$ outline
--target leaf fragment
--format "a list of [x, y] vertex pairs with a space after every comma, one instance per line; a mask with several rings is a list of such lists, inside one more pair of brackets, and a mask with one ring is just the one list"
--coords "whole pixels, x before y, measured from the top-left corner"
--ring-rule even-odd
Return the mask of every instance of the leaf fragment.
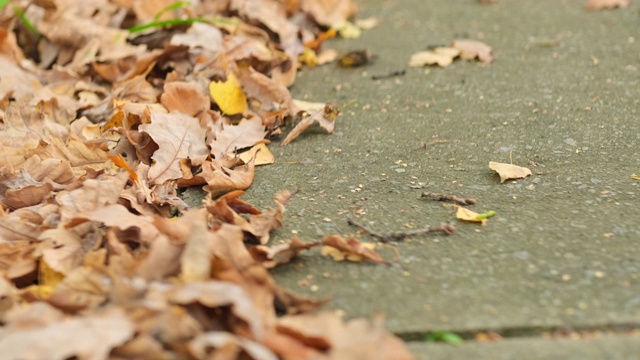
[[524, 178], [533, 174], [530, 169], [511, 164], [501, 163], [491, 161], [489, 164], [489, 168], [495, 171], [499, 174], [501, 182], [502, 183], [507, 180]]

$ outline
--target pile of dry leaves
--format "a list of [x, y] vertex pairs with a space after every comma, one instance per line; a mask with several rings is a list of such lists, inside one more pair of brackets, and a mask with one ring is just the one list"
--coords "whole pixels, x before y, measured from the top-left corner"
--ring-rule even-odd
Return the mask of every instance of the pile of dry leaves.
[[[285, 121], [301, 121], [289, 141], [315, 121], [330, 131], [338, 112], [332, 105], [304, 107], [294, 102], [287, 88], [295, 79], [300, 54], [312, 44], [315, 51], [323, 31], [351, 17], [356, 9], [349, 0], [204, 0], [187, 2], [168, 0], [5, 0], [0, 14], [0, 140], [2, 145], [0, 231], [0, 353], [4, 359], [284, 359], [411, 358], [402, 342], [384, 330], [380, 319], [344, 321], [333, 313], [311, 313], [321, 302], [295, 296], [276, 285], [266, 268], [285, 262], [309, 246], [331, 245], [348, 253], [368, 253], [351, 240], [333, 237], [308, 245], [297, 239], [274, 248], [267, 245], [271, 231], [281, 226], [284, 204], [292, 195], [285, 191], [275, 196], [275, 207], [263, 212], [236, 198], [251, 184], [257, 159], [266, 152], [267, 137], [278, 135]], [[203, 186], [209, 194], [202, 209], [188, 209], [179, 196], [179, 187]], [[259, 146], [263, 150], [247, 157], [236, 156], [239, 150]]]

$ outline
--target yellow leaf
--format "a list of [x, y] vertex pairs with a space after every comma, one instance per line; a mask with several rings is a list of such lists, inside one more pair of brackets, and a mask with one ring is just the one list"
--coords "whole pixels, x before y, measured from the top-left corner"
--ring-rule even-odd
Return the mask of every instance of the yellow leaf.
[[477, 222], [483, 224], [481, 225], [485, 225], [487, 221], [486, 217], [484, 218], [479, 217], [479, 214], [475, 212], [465, 208], [461, 207], [457, 207], [456, 218], [460, 220], [472, 222]]
[[216, 82], [212, 81], [209, 86], [210, 94], [212, 98], [224, 114], [232, 115], [244, 112], [247, 108], [247, 99], [235, 74], [232, 73], [227, 77], [227, 81], [223, 82]]
[[[246, 164], [255, 156], [255, 166], [262, 165], [271, 164], [275, 162], [274, 155], [270, 151], [267, 146], [263, 143], [258, 143], [249, 150], [242, 153], [237, 156]], [[233, 157], [233, 154], [228, 154], [229, 157]]]

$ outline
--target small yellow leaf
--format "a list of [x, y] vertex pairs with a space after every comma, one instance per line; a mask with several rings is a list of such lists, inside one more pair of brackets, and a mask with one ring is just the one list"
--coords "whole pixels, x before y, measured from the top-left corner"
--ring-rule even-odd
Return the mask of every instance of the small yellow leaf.
[[487, 221], [486, 217], [484, 218], [479, 218], [479, 214], [466, 208], [461, 207], [457, 207], [456, 218], [460, 220], [471, 222], [477, 222], [483, 224], [481, 225], [485, 225]]
[[212, 81], [209, 86], [210, 94], [212, 98], [224, 114], [232, 115], [244, 112], [247, 108], [247, 99], [235, 74], [232, 73], [227, 76], [227, 81], [223, 82], [222, 81], [218, 82]]
[[[250, 149], [238, 155], [238, 156], [246, 165], [255, 155], [255, 166], [262, 165], [271, 164], [275, 162], [274, 155], [270, 151], [267, 146], [263, 143], [258, 143]], [[234, 155], [230, 153], [228, 156], [233, 157]]]

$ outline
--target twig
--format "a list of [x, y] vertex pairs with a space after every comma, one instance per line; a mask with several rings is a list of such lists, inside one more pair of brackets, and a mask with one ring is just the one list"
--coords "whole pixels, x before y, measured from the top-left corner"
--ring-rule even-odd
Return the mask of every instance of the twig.
[[424, 228], [412, 230], [395, 232], [384, 234], [376, 231], [350, 218], [348, 220], [348, 224], [359, 228], [368, 233], [372, 236], [377, 238], [383, 243], [402, 241], [404, 238], [412, 236], [419, 235], [431, 232], [441, 232], [447, 235], [452, 235], [456, 231], [456, 227], [451, 224], [445, 224], [438, 226], [428, 226]]
[[452, 202], [456, 203], [460, 205], [472, 205], [477, 202], [477, 198], [463, 198], [453, 195], [440, 194], [428, 192], [424, 192], [421, 194], [421, 198], [428, 198], [437, 201], [443, 201]]
[[394, 71], [386, 74], [378, 75], [372, 75], [371, 78], [373, 80], [379, 80], [394, 77], [401, 76], [405, 75], [406, 71], [407, 70], [400, 70], [398, 71]]
[[441, 139], [439, 140], [434, 140], [430, 142], [426, 143], [423, 143], [422, 145], [415, 149], [415, 150], [422, 149], [426, 149], [432, 145], [448, 143], [448, 140]]

